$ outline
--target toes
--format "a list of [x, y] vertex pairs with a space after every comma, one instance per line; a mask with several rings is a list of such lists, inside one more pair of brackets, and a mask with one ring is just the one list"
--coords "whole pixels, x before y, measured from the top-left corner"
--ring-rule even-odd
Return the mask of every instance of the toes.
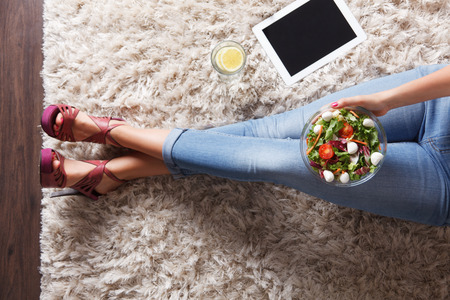
[[53, 126], [53, 130], [56, 135], [60, 134], [59, 133], [59, 129], [60, 131], [59, 126], [55, 125], [53, 125]]
[[63, 122], [63, 115], [60, 113], [59, 113], [56, 118], [55, 123], [56, 125], [61, 126]]
[[57, 159], [55, 155], [53, 157], [52, 166], [53, 170], [57, 170], [60, 166], [60, 161], [58, 160]]
[[53, 128], [56, 134], [58, 134], [62, 126], [63, 122], [63, 117], [61, 113], [59, 113], [56, 118], [55, 121], [55, 125], [54, 123]]

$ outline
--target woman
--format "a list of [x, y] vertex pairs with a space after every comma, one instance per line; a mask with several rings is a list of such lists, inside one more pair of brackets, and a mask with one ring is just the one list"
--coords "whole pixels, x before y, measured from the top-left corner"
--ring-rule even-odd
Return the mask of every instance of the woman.
[[[83, 141], [110, 144], [135, 150], [129, 154], [106, 161], [78, 161], [66, 159], [53, 149], [43, 149], [41, 155], [41, 183], [43, 187], [71, 187], [94, 199], [116, 188], [126, 181], [142, 177], [169, 174], [179, 177], [195, 174], [208, 174], [242, 181], [262, 181], [285, 185], [334, 203], [386, 216], [400, 218], [433, 225], [450, 225], [450, 122], [448, 118], [450, 111], [450, 66], [437, 65], [424, 67], [381, 78], [332, 94], [303, 107], [277, 115], [206, 130], [164, 129], [145, 129], [133, 128], [122, 119], [100, 118], [90, 117], [74, 108], [66, 105], [51, 106], [46, 109], [42, 117], [42, 128], [51, 136], [66, 141]], [[325, 105], [336, 109], [348, 106], [361, 106], [379, 116], [388, 137], [388, 152], [383, 166], [374, 178], [363, 184], [345, 189], [326, 185], [312, 176], [306, 168], [299, 152], [299, 140], [302, 128], [309, 116]]]

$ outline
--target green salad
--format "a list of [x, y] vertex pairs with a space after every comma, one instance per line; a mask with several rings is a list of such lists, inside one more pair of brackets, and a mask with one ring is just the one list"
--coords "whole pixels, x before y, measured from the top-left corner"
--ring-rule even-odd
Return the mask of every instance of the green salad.
[[380, 142], [378, 138], [378, 132], [372, 119], [366, 114], [348, 109], [342, 109], [338, 110], [330, 110], [323, 112], [311, 128], [306, 138], [307, 148], [307, 156], [311, 166], [320, 176], [328, 182], [332, 182], [336, 180], [342, 183], [346, 183], [360, 179], [368, 173], [373, 173], [383, 158]]

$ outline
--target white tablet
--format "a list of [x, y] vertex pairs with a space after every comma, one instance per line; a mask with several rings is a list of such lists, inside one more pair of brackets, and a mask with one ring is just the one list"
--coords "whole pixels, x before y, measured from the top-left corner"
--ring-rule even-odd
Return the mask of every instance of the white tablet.
[[291, 85], [316, 70], [338, 57], [343, 55], [349, 50], [366, 39], [366, 35], [343, 0], [297, 0], [254, 27], [253, 31], [277, 70], [287, 85]]

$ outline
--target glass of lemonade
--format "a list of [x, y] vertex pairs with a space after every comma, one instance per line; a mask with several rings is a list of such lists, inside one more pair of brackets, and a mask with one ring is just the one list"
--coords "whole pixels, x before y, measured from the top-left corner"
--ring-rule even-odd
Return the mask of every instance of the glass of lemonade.
[[227, 40], [220, 43], [214, 48], [211, 54], [211, 61], [213, 66], [216, 71], [223, 75], [233, 75], [237, 74], [244, 68], [246, 60], [246, 54], [244, 49], [239, 43], [232, 41]]

